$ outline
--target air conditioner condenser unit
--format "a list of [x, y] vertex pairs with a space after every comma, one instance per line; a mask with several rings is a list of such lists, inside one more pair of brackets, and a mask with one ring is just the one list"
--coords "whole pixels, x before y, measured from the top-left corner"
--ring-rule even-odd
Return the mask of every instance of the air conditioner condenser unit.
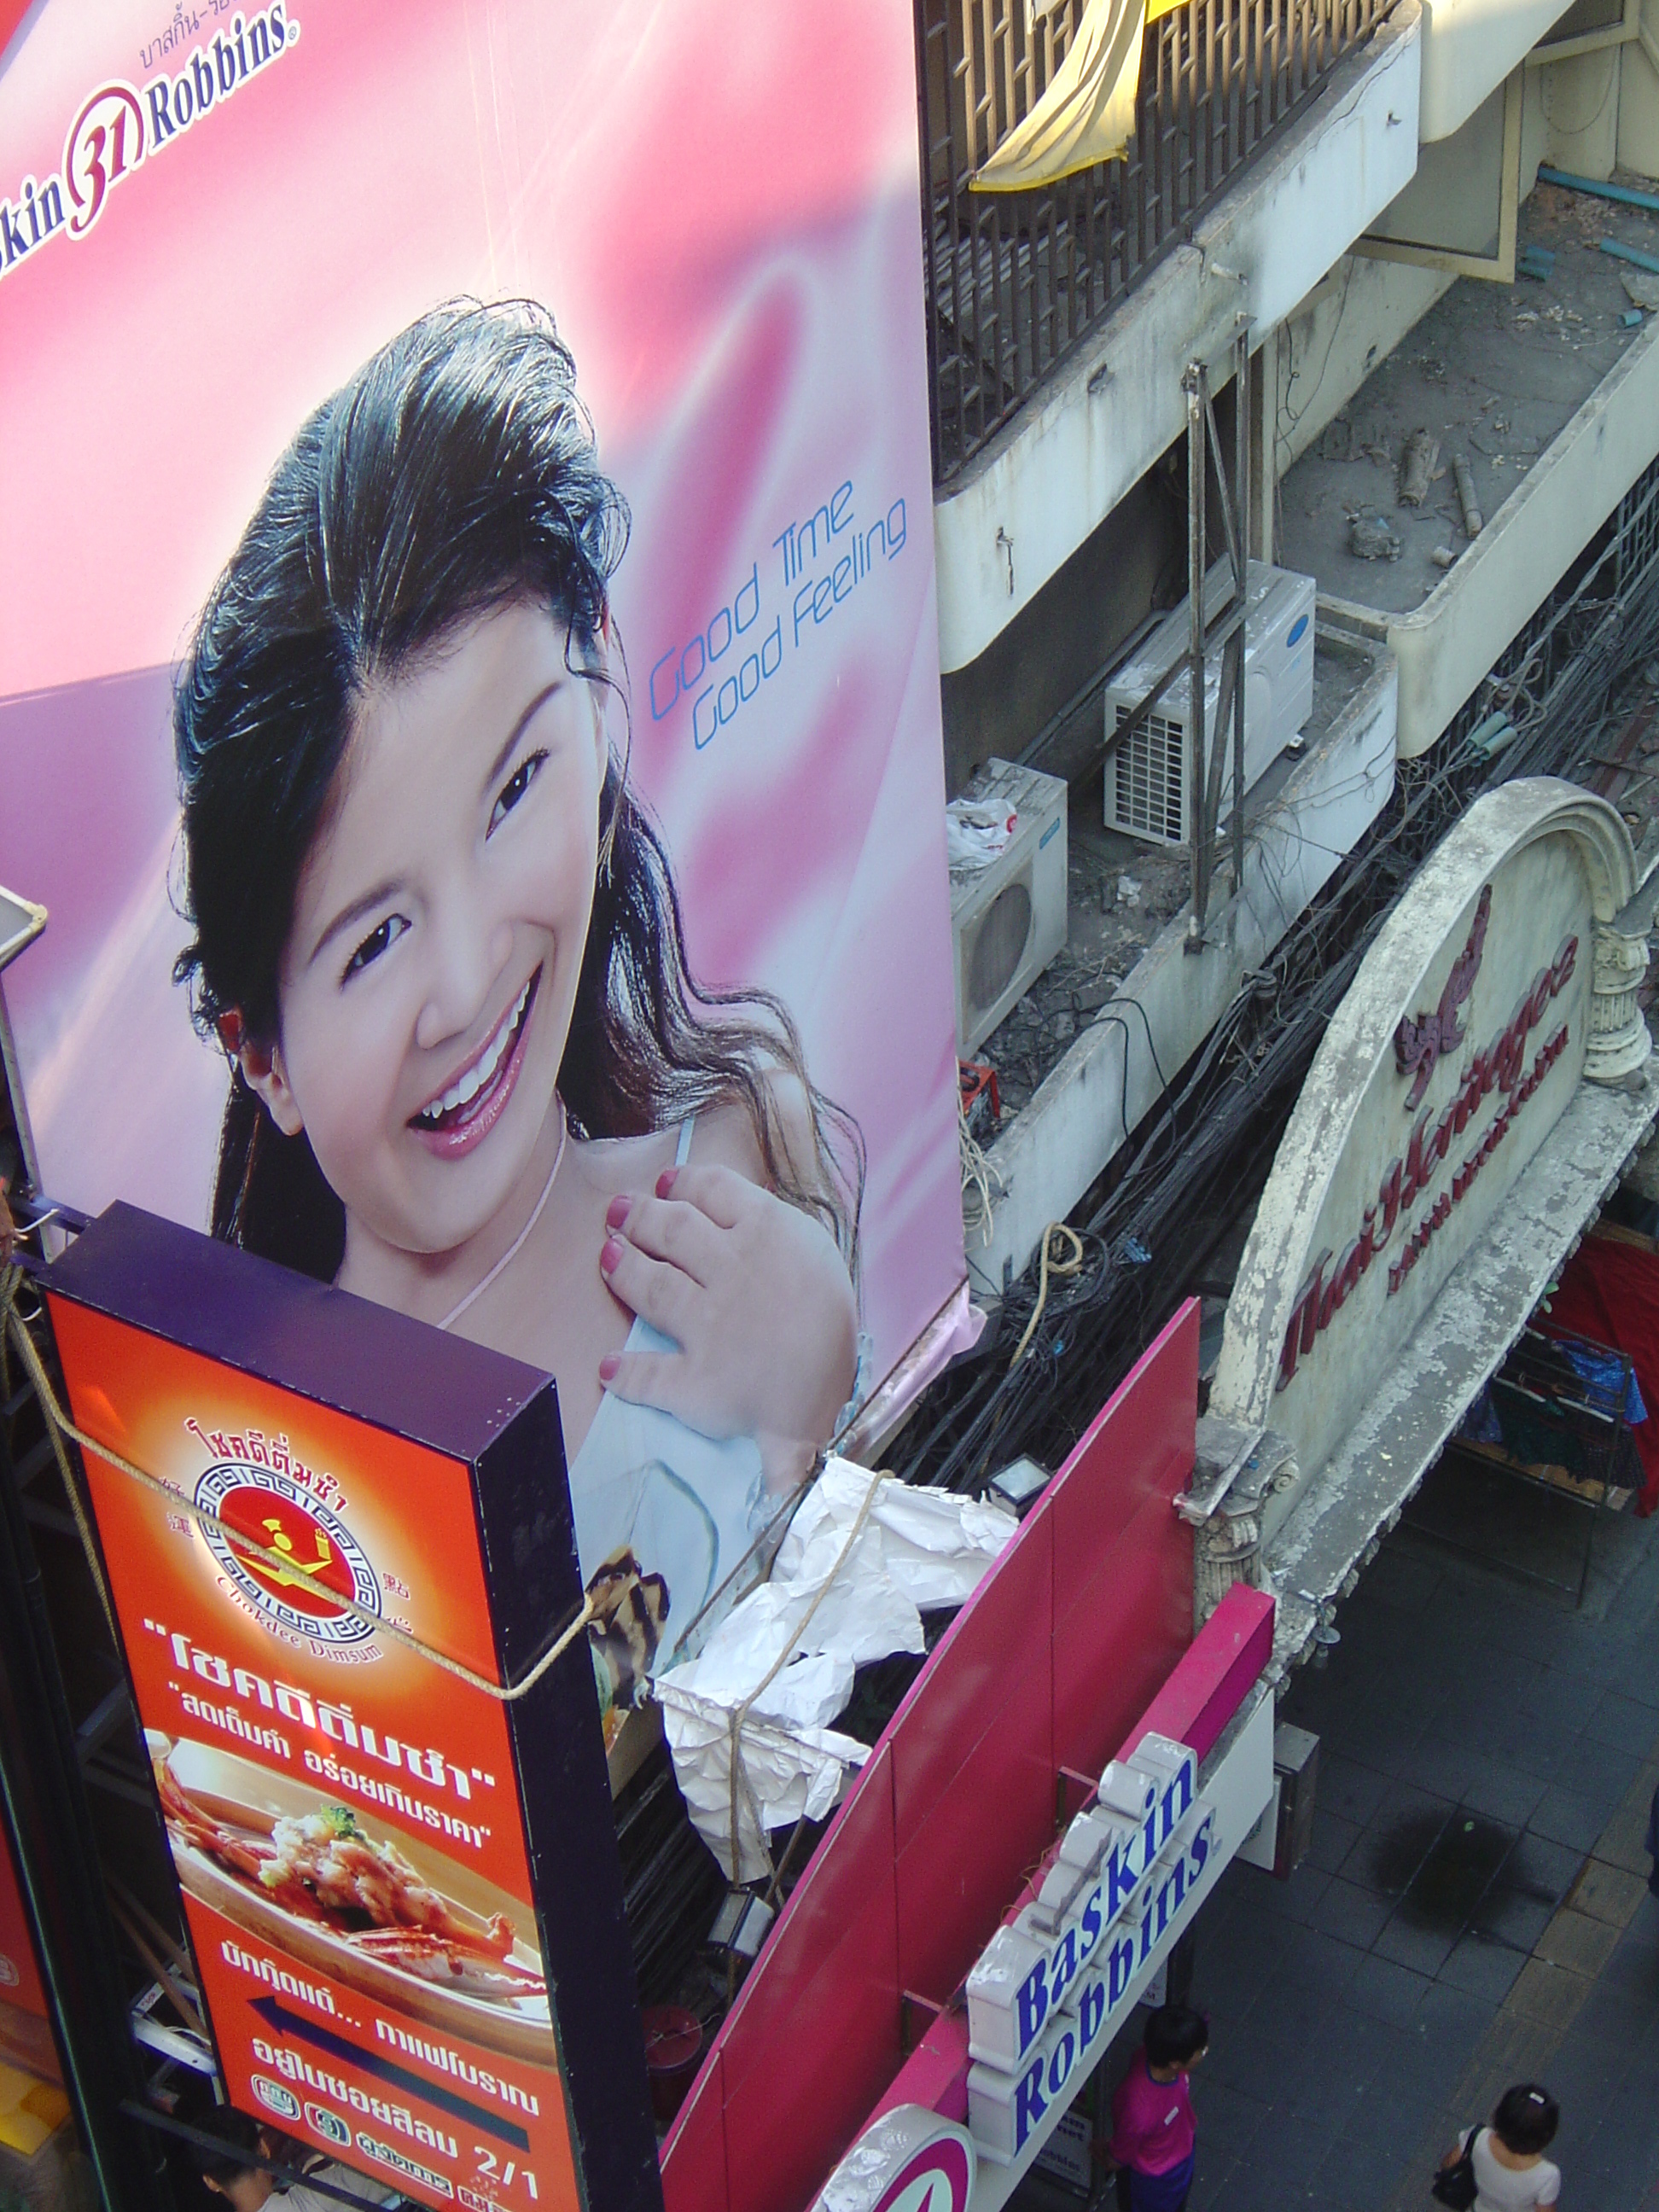
[[1066, 781], [1017, 764], [993, 759], [976, 775], [958, 804], [958, 814], [988, 817], [1007, 832], [1006, 843], [988, 858], [952, 859], [951, 884], [957, 1047], [967, 1057], [998, 1024], [1066, 944], [1067, 930]]
[[[1115, 676], [1104, 694], [1104, 734], [1109, 749], [1104, 782], [1105, 825], [1141, 840], [1166, 846], [1185, 845], [1192, 834], [1194, 798], [1201, 770], [1194, 757], [1189, 678], [1180, 665], [1190, 647], [1188, 602], [1183, 601]], [[1311, 713], [1315, 645], [1315, 580], [1254, 561], [1248, 568], [1245, 664], [1245, 790], [1256, 783], [1303, 727]], [[1207, 746], [1212, 746], [1219, 704], [1222, 651], [1206, 656], [1204, 729]], [[1223, 562], [1211, 571], [1206, 587], [1206, 619], [1213, 623], [1227, 604], [1231, 573]], [[1129, 738], [1113, 745], [1115, 732], [1170, 668], [1176, 670], [1154, 708]], [[1232, 801], [1231, 737], [1218, 821], [1229, 819]]]

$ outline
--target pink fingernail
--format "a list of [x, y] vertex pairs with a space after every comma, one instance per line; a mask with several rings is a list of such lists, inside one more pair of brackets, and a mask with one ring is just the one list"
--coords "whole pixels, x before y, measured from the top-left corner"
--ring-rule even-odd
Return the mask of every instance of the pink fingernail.
[[659, 1176], [655, 1185], [656, 1195], [665, 1200], [671, 1196], [677, 1179], [678, 1168], [671, 1168]]
[[613, 1230], [621, 1229], [625, 1225], [633, 1204], [631, 1197], [626, 1194], [620, 1194], [613, 1199], [606, 1211], [605, 1220], [607, 1227]]
[[623, 1253], [623, 1248], [620, 1241], [614, 1237], [608, 1237], [602, 1249], [599, 1261], [602, 1271], [608, 1274], [613, 1272], [619, 1263]]
[[620, 1366], [620, 1356], [616, 1354], [608, 1354], [599, 1362], [599, 1373], [602, 1385], [608, 1385], [613, 1379]]

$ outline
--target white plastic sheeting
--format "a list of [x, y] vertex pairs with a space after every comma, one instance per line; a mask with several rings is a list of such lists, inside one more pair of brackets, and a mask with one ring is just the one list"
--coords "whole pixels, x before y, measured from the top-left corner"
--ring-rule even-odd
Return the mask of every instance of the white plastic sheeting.
[[[926, 1647], [921, 1611], [965, 1602], [1016, 1529], [1016, 1518], [1002, 1508], [947, 1492], [921, 1490], [833, 1457], [804, 1498], [780, 1548], [770, 1579], [733, 1608], [699, 1656], [659, 1679], [656, 1686], [677, 1773], [695, 1825], [734, 1881], [756, 1880], [769, 1866], [763, 1832], [828, 1814], [867, 1747], [827, 1727], [848, 1702], [857, 1666]], [[740, 1711], [737, 1867], [732, 1866], [732, 1720]]]

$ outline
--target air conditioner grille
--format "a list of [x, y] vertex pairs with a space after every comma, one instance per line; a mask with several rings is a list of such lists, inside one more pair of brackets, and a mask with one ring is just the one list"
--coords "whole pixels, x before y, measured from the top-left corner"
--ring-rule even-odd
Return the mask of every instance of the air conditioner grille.
[[1033, 904], [1028, 883], [1018, 878], [1003, 888], [984, 913], [973, 933], [967, 964], [967, 989], [974, 1020], [996, 1002], [1015, 978], [1030, 941], [1033, 921]]
[[[1120, 827], [1178, 845], [1185, 841], [1184, 728], [1182, 724], [1154, 712], [1117, 750], [1115, 759], [1115, 821]], [[1128, 720], [1129, 708], [1118, 706], [1118, 724]]]

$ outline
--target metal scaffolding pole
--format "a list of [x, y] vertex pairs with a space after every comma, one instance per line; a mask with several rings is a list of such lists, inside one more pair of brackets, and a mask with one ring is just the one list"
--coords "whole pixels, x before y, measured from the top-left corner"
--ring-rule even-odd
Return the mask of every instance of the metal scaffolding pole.
[[[1192, 361], [1182, 378], [1188, 409], [1188, 562], [1191, 639], [1187, 664], [1190, 702], [1192, 789], [1189, 811], [1192, 901], [1185, 950], [1200, 952], [1215, 870], [1218, 828], [1231, 730], [1233, 890], [1236, 893], [1243, 881], [1247, 613], [1249, 582], [1248, 532], [1250, 495], [1249, 325], [1242, 323], [1234, 341], [1234, 447], [1231, 482], [1205, 364]], [[1207, 459], [1213, 459], [1231, 580], [1230, 597], [1212, 625], [1206, 619]], [[1206, 726], [1205, 674], [1206, 647], [1219, 647], [1222, 655], [1212, 744]]]

